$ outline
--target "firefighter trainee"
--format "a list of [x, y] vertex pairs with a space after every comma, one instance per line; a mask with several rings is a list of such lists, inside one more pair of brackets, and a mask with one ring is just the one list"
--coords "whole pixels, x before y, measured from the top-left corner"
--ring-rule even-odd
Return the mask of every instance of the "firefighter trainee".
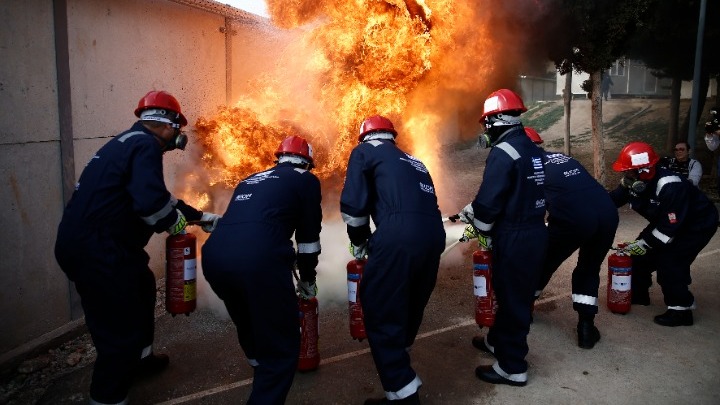
[[[321, 251], [320, 238], [322, 216], [321, 205], [321, 189], [319, 180], [310, 170], [314, 167], [313, 150], [306, 140], [298, 136], [289, 136], [280, 145], [275, 154], [277, 158], [276, 165], [264, 171], [250, 175], [237, 185], [222, 220], [202, 248], [202, 261], [204, 275], [214, 291], [224, 303], [237, 331], [239, 343], [254, 371], [252, 390], [247, 403], [265, 405], [284, 404], [294, 378], [300, 352], [299, 311], [297, 292], [303, 299], [310, 299], [316, 295], [316, 268]], [[293, 272], [296, 266], [300, 274], [296, 290], [293, 283]], [[293, 233], [297, 247], [293, 243]]]
[[526, 135], [519, 116], [527, 110], [521, 98], [511, 90], [501, 89], [492, 93], [485, 101], [480, 121], [486, 129], [479, 139], [482, 147], [490, 147], [482, 182], [474, 200], [460, 211], [460, 219], [474, 227], [474, 235], [483, 247], [492, 251], [493, 286], [496, 296], [498, 307], [494, 324], [486, 335], [473, 337], [474, 346], [495, 356], [496, 360], [493, 365], [482, 365], [476, 368], [476, 377], [489, 383], [526, 386], [528, 365], [525, 359], [528, 352], [527, 336], [530, 328], [533, 298], [542, 267], [548, 240], [547, 230], [544, 223], [545, 211], [543, 153]]
[[[563, 154], [544, 151], [545, 181], [544, 185], [549, 243], [541, 277], [535, 295], [535, 300], [539, 297], [560, 265], [571, 256], [574, 251], [579, 250], [577, 264], [573, 270], [571, 283], [573, 308], [578, 314], [578, 321], [576, 329], [578, 346], [585, 349], [591, 349], [600, 339], [600, 332], [594, 324], [594, 319], [598, 311], [598, 292], [600, 281], [600, 271], [602, 263], [613, 243], [619, 220], [617, 209], [603, 186], [597, 182], [577, 160]], [[526, 134], [536, 144], [540, 145], [544, 141], [533, 128], [525, 127]]]
[[131, 128], [114, 137], [95, 154], [82, 172], [71, 199], [65, 209], [58, 229], [55, 251], [57, 261], [70, 280], [74, 282], [80, 296], [86, 323], [97, 352], [90, 389], [90, 404], [126, 404], [132, 380], [137, 374], [148, 375], [161, 371], [169, 365], [168, 355], [153, 353], [156, 283], [154, 274], [148, 267], [149, 257], [144, 249], [153, 233], [167, 232], [173, 236], [183, 231], [188, 221], [205, 220], [204, 231], [212, 232], [219, 218], [217, 214], [204, 213], [173, 197], [166, 188], [163, 175], [163, 154], [174, 149], [184, 149], [188, 139], [180, 129], [188, 123], [175, 97], [164, 91], [150, 91], [140, 100], [134, 114], [140, 119]]
[[717, 230], [718, 212], [714, 205], [701, 190], [675, 173], [657, 164], [660, 158], [649, 144], [641, 142], [631, 142], [622, 149], [613, 165], [613, 170], [624, 173], [620, 185], [609, 194], [618, 208], [629, 203], [632, 209], [648, 220], [648, 224], [640, 233], [635, 241], [629, 242], [626, 251], [633, 255], [631, 304], [650, 305], [649, 289], [652, 284], [651, 272], [657, 270], [657, 281], [661, 288], [667, 308], [665, 313], [655, 316], [654, 322], [663, 326], [691, 326], [694, 321], [692, 311], [695, 307], [694, 297], [688, 288], [691, 283], [690, 267], [699, 253], [709, 242]]
[[[359, 293], [369, 345], [385, 394], [383, 398], [366, 399], [365, 404], [393, 403], [419, 404], [418, 390], [423, 383], [411, 366], [409, 349], [414, 342], [423, 318], [424, 310], [435, 286], [440, 258], [445, 246], [445, 233], [432, 179], [426, 166], [418, 159], [402, 151], [395, 143], [397, 133], [392, 122], [384, 116], [368, 117], [361, 125], [358, 144], [350, 154], [345, 181], [341, 196], [340, 209], [351, 243], [351, 251], [356, 258], [367, 258]], [[370, 218], [375, 223], [375, 231], [371, 233]]]

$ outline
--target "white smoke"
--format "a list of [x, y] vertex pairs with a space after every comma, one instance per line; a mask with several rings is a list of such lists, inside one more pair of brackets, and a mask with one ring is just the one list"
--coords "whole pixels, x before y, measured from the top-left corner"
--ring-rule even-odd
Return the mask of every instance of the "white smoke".
[[[349, 241], [346, 231], [346, 225], [339, 220], [323, 223], [320, 237], [322, 248], [317, 271], [318, 300], [325, 305], [346, 305], [348, 297], [346, 264], [353, 258], [348, 249]], [[218, 298], [204, 277], [200, 258], [198, 258], [197, 286], [198, 292], [198, 309], [208, 309], [221, 319], [228, 320], [229, 316], [222, 300]], [[446, 248], [441, 261], [441, 266], [453, 264], [464, 263], [465, 259], [462, 252], [461, 243], [456, 243], [462, 235], [465, 225], [457, 223], [446, 223]]]

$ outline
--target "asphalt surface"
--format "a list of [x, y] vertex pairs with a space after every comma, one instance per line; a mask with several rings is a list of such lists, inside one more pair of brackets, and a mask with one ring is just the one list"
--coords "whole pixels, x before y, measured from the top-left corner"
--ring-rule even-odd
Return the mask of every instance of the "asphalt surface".
[[[423, 326], [411, 353], [414, 368], [424, 383], [420, 391], [422, 404], [517, 404], [524, 403], [561, 404], [720, 404], [720, 231], [698, 257], [692, 268], [693, 283], [691, 289], [696, 297], [695, 326], [670, 328], [653, 324], [653, 317], [666, 311], [658, 285], [651, 287], [651, 306], [634, 306], [627, 315], [612, 314], [606, 307], [607, 266], [601, 268], [600, 310], [595, 322], [603, 336], [594, 349], [587, 350], [577, 347], [575, 327], [577, 320], [570, 298], [570, 275], [577, 256], [572, 256], [558, 271], [536, 306], [529, 339], [529, 381], [526, 387], [497, 386], [477, 380], [473, 371], [479, 364], [493, 364], [493, 357], [472, 347], [470, 338], [481, 332], [474, 323], [470, 259], [473, 246], [460, 245], [444, 255], [436, 289], [426, 310]], [[136, 383], [130, 394], [130, 404], [241, 404], [246, 402], [252, 383], [252, 369], [246, 362], [237, 342], [234, 326], [207, 287], [201, 281], [199, 309], [188, 317], [164, 315], [157, 318], [155, 350], [170, 354], [170, 367], [162, 374]], [[351, 339], [348, 331], [344, 265], [350, 258], [344, 247], [332, 246], [339, 238], [324, 238], [318, 279], [320, 307], [320, 348], [322, 359], [319, 369], [313, 372], [297, 373], [287, 404], [362, 404], [366, 398], [383, 396], [383, 392], [366, 341], [360, 342]], [[87, 402], [92, 366], [87, 366], [55, 381], [38, 403], [44, 404], [74, 404]], [[647, 223], [638, 215], [623, 207], [616, 242], [632, 240]], [[326, 225], [324, 232], [339, 232], [340, 226]], [[449, 226], [448, 235], [458, 234], [458, 228]]]

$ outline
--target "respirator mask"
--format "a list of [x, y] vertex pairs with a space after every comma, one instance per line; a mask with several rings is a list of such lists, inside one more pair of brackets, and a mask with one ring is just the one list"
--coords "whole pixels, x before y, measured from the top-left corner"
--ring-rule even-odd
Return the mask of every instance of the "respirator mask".
[[181, 125], [175, 121], [180, 120], [180, 114], [170, 110], [164, 109], [153, 108], [142, 111], [140, 114], [141, 121], [153, 121], [168, 124], [174, 129], [174, 134], [171, 140], [164, 143], [163, 152], [171, 151], [177, 149], [184, 150], [188, 142], [188, 138], [184, 131], [180, 130]]
[[631, 194], [635, 196], [638, 196], [644, 192], [647, 188], [647, 180], [650, 180], [652, 177], [652, 173], [651, 168], [641, 168], [639, 169], [626, 171], [621, 181], [621, 185], [627, 189], [628, 189]]
[[173, 137], [170, 141], [166, 143], [163, 149], [163, 152], [171, 151], [175, 149], [184, 150], [188, 142], [188, 138], [185, 132], [181, 131], [178, 124], [171, 124], [175, 130], [175, 133]]
[[503, 134], [514, 126], [520, 125], [522, 123], [519, 117], [507, 114], [501, 113], [485, 117], [483, 124], [485, 128], [484, 132], [480, 134], [478, 142], [480, 147], [485, 148], [493, 147], [499, 141]]

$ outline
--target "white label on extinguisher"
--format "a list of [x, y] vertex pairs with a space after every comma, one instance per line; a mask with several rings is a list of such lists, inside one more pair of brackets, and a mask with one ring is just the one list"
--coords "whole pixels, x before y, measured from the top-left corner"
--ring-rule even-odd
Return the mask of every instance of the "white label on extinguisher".
[[358, 283], [354, 281], [348, 281], [348, 301], [354, 303], [358, 302], [357, 301], [357, 291]]
[[197, 259], [187, 259], [185, 260], [184, 261], [184, 280], [194, 280], [196, 279], [196, 275]]
[[478, 297], [488, 297], [487, 284], [487, 279], [483, 276], [473, 276], [474, 288], [474, 295]]
[[631, 276], [622, 276], [612, 275], [612, 289], [618, 291], [631, 291]]

